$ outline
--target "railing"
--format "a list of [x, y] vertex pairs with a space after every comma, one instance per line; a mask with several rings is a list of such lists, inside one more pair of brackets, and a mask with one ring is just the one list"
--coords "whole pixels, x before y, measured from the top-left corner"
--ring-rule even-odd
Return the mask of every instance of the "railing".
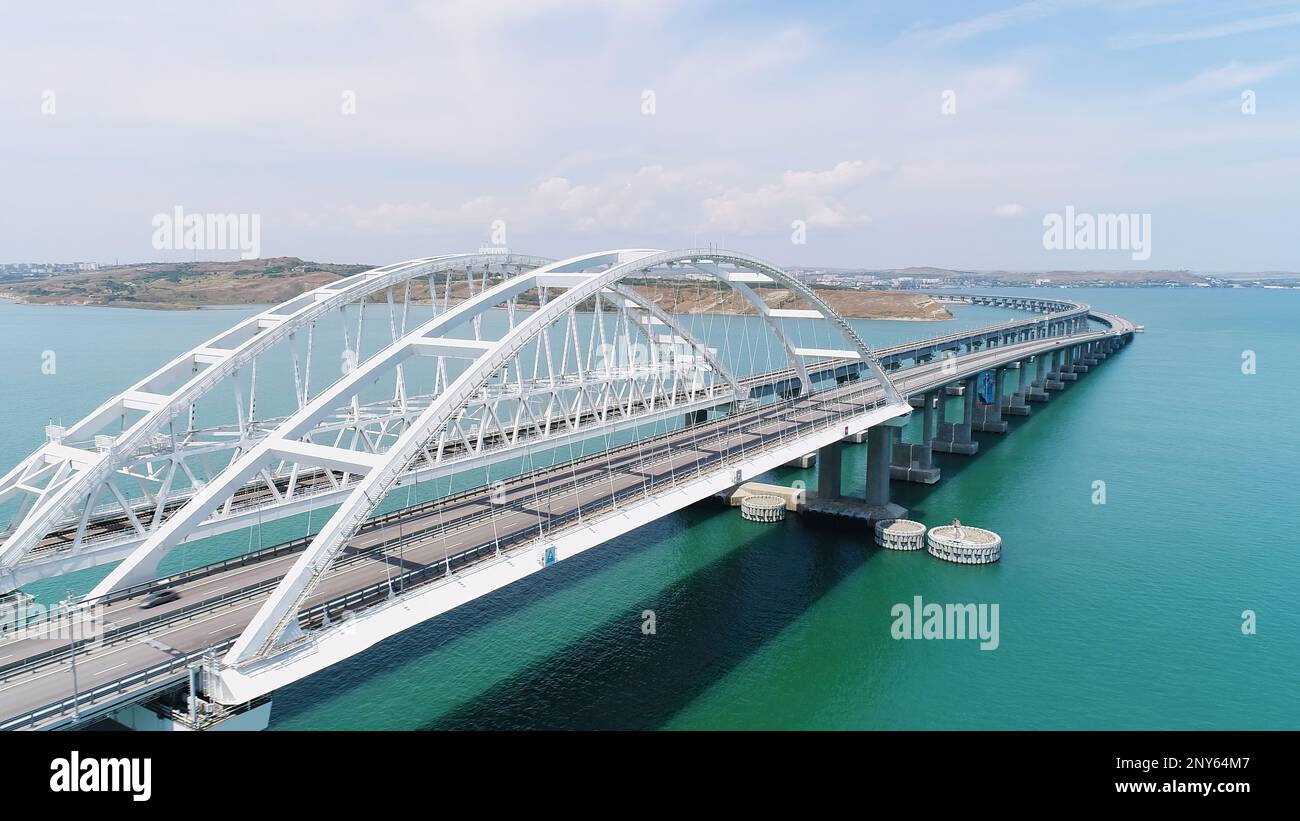
[[[219, 644], [201, 651], [177, 657], [142, 671], [125, 676], [108, 683], [20, 714], [0, 722], [0, 731], [21, 729], [56, 716], [61, 716], [77, 710], [83, 705], [90, 706], [106, 696], [124, 695], [128, 688], [153, 682], [164, 685], [184, 681], [187, 676], [173, 676], [166, 681], [157, 681], [161, 677], [166, 677], [178, 670], [187, 668], [213, 649], [226, 649]], [[101, 712], [113, 705], [109, 704], [95, 705], [94, 713]], [[226, 647], [233, 644], [232, 640], [223, 643]]]

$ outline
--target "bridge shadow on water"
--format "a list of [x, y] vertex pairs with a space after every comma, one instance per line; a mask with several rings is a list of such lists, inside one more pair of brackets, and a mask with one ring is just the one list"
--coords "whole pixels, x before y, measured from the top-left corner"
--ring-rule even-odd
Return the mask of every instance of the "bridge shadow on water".
[[[760, 533], [719, 560], [635, 603], [637, 613], [646, 608], [655, 612], [656, 634], [644, 635], [639, 620], [624, 616], [605, 620], [577, 641], [497, 685], [429, 729], [655, 729], [663, 726], [701, 694], [770, 641], [875, 553], [862, 551], [858, 538], [847, 538], [842, 523], [790, 519], [782, 525], [763, 527]], [[737, 510], [725, 510], [703, 515], [740, 516]]]
[[[619, 611], [535, 662], [503, 675], [480, 693], [464, 693], [464, 703], [422, 729], [650, 729], [660, 727], [786, 627], [875, 554], [876, 549], [862, 550], [867, 531], [853, 532], [832, 520], [794, 517], [775, 525], [757, 525], [742, 521], [738, 512], [708, 500], [663, 520], [651, 524], [395, 636], [329, 670], [276, 692], [273, 724], [292, 720], [328, 699], [435, 652], [647, 550], [690, 550], [690, 544], [681, 544], [681, 532], [717, 517], [734, 517], [737, 527], [753, 532], [714, 561], [651, 592], [616, 606]], [[642, 611], [655, 611], [656, 633], [642, 633]]]

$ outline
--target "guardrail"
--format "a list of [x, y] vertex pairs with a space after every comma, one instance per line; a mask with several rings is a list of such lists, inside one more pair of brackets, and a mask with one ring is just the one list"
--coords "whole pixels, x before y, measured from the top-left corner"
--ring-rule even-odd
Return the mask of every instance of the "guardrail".
[[[127, 688], [152, 682], [163, 685], [170, 684], [171, 680], [159, 682], [159, 678], [188, 667], [212, 649], [221, 650], [218, 644], [199, 652], [184, 655], [91, 689], [0, 721], [0, 731], [22, 729], [53, 717], [66, 715], [70, 712], [78, 712], [81, 705], [94, 706], [91, 715], [101, 713], [115, 705], [117, 701], [96, 705], [95, 702], [107, 696], [126, 694]], [[173, 676], [175, 683], [186, 680], [187, 676]], [[232, 640], [225, 643], [226, 647], [233, 644]]]

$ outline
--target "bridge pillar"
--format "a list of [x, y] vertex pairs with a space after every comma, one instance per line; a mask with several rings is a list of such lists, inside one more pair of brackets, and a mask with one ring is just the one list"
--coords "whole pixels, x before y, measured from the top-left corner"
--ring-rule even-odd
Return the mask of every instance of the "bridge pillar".
[[1100, 361], [1096, 354], [1097, 346], [1097, 342], [1093, 341], [1084, 344], [1083, 349], [1083, 353], [1080, 360], [1084, 368], [1089, 368], [1097, 365]]
[[1046, 402], [1050, 398], [1046, 388], [1050, 366], [1049, 356], [1045, 354], [1040, 354], [1035, 357], [1035, 375], [1033, 381], [1029, 385], [1029, 389], [1024, 398], [1030, 402]]
[[978, 450], [978, 444], [971, 437], [976, 395], [976, 377], [970, 377], [964, 382], [962, 420], [957, 423], [940, 423], [937, 435], [931, 445], [932, 450], [963, 455], [974, 455]]
[[1060, 368], [1064, 358], [1064, 349], [1056, 349], [1051, 352], [1048, 359], [1047, 376], [1043, 386], [1047, 389], [1060, 391], [1064, 388], [1064, 384], [1061, 378]]
[[931, 444], [935, 429], [936, 404], [940, 401], [940, 393], [935, 390], [920, 397], [920, 405], [923, 409], [920, 440], [919, 445], [900, 441], [893, 441], [890, 473], [891, 479], [932, 485], [940, 479], [940, 469], [933, 465]]
[[828, 500], [842, 498], [842, 461], [844, 442], [841, 440], [820, 448], [817, 453], [816, 465], [817, 471], [817, 497]]
[[1077, 381], [1078, 377], [1076, 373], [1078, 354], [1078, 346], [1072, 346], [1062, 350], [1063, 362], [1058, 370], [1060, 381], [1067, 382]]
[[981, 432], [1005, 433], [1008, 427], [1007, 422], [1002, 419], [1004, 383], [1007, 368], [998, 368], [995, 372], [995, 395], [994, 402], [989, 405], [977, 403], [975, 407], [974, 418], [972, 429]]
[[1017, 371], [1017, 385], [1016, 390], [1006, 401], [1003, 409], [1005, 414], [1022, 416], [1029, 415], [1031, 410], [1027, 404], [1027, 398], [1029, 390], [1029, 375], [1026, 361], [1022, 360], [1010, 364], [1008, 368]]
[[908, 512], [905, 508], [890, 501], [890, 482], [893, 444], [899, 427], [888, 424], [882, 424], [870, 428], [868, 432], [867, 457], [866, 498], [867, 516], [872, 521], [893, 518], [904, 518]]

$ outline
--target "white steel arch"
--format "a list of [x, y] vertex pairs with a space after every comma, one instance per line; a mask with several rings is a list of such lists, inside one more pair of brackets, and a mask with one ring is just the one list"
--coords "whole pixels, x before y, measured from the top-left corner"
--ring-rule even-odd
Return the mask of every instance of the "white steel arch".
[[[108, 480], [125, 467], [137, 453], [199, 399], [264, 352], [335, 310], [421, 277], [472, 266], [538, 267], [550, 259], [499, 252], [443, 255], [402, 262], [353, 275], [298, 296], [247, 319], [174, 359], [107, 402], [68, 429], [47, 429], [48, 441], [0, 479], [0, 503], [21, 494], [23, 498], [16, 523], [0, 550], [0, 579], [4, 578], [54, 528], [83, 506], [81, 530], [103, 488], [108, 487], [117, 497], [133, 526], [143, 530], [127, 503]], [[110, 423], [129, 412], [143, 412], [143, 416], [116, 437], [96, 437]], [[79, 444], [93, 440], [109, 440], [93, 451]]]
[[[537, 285], [569, 287], [575, 275], [556, 273], [557, 269], [570, 268], [577, 264], [608, 264], [608, 254], [604, 252], [541, 267], [493, 286], [417, 327], [379, 352], [327, 388], [264, 437], [194, 495], [188, 502], [129, 554], [89, 595], [90, 599], [154, 578], [160, 559], [187, 538], [238, 489], [277, 460], [290, 460], [361, 476], [379, 463], [381, 454], [318, 444], [311, 441], [312, 430], [337, 408], [413, 356], [422, 355], [457, 358], [476, 358], [493, 343], [446, 336], [489, 310]], [[614, 285], [609, 290], [649, 318], [645, 325], [661, 324], [703, 359], [709, 371], [719, 376], [730, 390], [714, 396], [715, 403], [745, 398], [747, 391], [715, 355], [676, 320], [634, 290]], [[641, 333], [650, 334], [652, 329], [638, 324]]]
[[[847, 322], [801, 282], [772, 265], [749, 255], [727, 251], [695, 249], [683, 251], [624, 250], [575, 258], [522, 275], [497, 287], [525, 289], [538, 284], [566, 288], [562, 295], [541, 305], [538, 310], [494, 343], [480, 350], [473, 362], [401, 435], [381, 457], [368, 465], [360, 481], [284, 577], [227, 654], [225, 663], [237, 665], [258, 659], [299, 635], [297, 616], [300, 606], [355, 532], [414, 459], [491, 378], [528, 344], [573, 308], [628, 277], [661, 266], [701, 264], [703, 270], [715, 270], [726, 283], [776, 281], [814, 306], [811, 312], [830, 322], [849, 344], [849, 349], [832, 351], [791, 348], [798, 356], [838, 356], [858, 359], [868, 367], [885, 392], [889, 406], [906, 406], [882, 367]], [[738, 271], [724, 272], [716, 267], [721, 263], [738, 266]], [[610, 266], [596, 273], [590, 270], [604, 263]]]

